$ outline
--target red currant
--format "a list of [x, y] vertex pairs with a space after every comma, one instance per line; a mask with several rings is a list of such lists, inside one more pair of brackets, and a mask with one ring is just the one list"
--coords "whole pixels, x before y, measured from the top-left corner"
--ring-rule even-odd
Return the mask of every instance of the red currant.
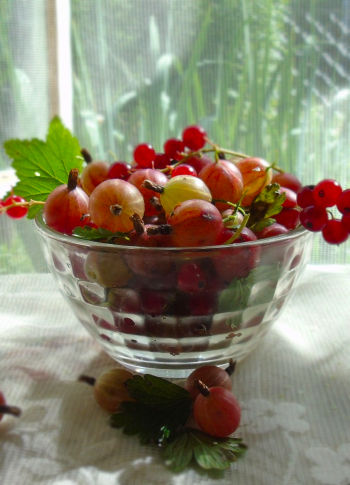
[[337, 200], [337, 207], [339, 211], [343, 214], [350, 214], [350, 189], [345, 189], [347, 190], [342, 191]]
[[315, 193], [313, 191], [315, 186], [313, 185], [308, 185], [304, 187], [298, 192], [297, 197], [297, 203], [299, 207], [304, 208], [311, 206], [315, 204], [313, 193]]
[[285, 227], [289, 230], [291, 230], [295, 229], [298, 225], [300, 221], [300, 214], [299, 210], [292, 208], [284, 208], [281, 212], [273, 216], [278, 224], [280, 224]]
[[341, 220], [343, 225], [350, 234], [350, 213], [348, 214], [343, 214], [342, 218]]
[[184, 142], [185, 146], [194, 151], [198, 150], [204, 147], [206, 142], [206, 138], [207, 134], [203, 128], [197, 125], [187, 126], [183, 131], [182, 136], [183, 144]]
[[[6, 212], [7, 215], [12, 218], [17, 219], [21, 218], [27, 215], [28, 211], [28, 207], [24, 206], [15, 206], [7, 209]], [[6, 200], [2, 202], [2, 207], [6, 207], [10, 206], [14, 204], [19, 204], [26, 203], [25, 199], [19, 196], [15, 195], [10, 195]]]
[[325, 179], [318, 183], [315, 187], [313, 191], [313, 195], [315, 203], [319, 206], [324, 207], [330, 207], [335, 205], [339, 196], [342, 192], [342, 189], [338, 182], [332, 179]]
[[187, 262], [182, 265], [179, 270], [177, 277], [177, 285], [179, 290], [186, 292], [193, 292], [200, 291], [206, 288], [207, 284], [207, 276], [203, 269], [197, 264], [191, 262]]
[[321, 231], [326, 224], [328, 220], [328, 216], [326, 211], [324, 208], [317, 206], [309, 206], [305, 208], [300, 212], [300, 221], [303, 226], [310, 231], [315, 232]]
[[216, 303], [217, 303], [216, 298], [216, 292], [210, 291], [200, 291], [202, 292], [193, 293], [189, 294], [189, 311], [190, 315], [194, 315], [201, 316], [211, 315], [215, 313]]
[[171, 158], [165, 153], [156, 153], [156, 155], [153, 164], [155, 169], [163, 169], [170, 165], [171, 163]]
[[330, 244], [340, 244], [346, 241], [349, 235], [348, 231], [342, 221], [337, 219], [330, 219], [325, 225], [322, 230], [322, 235], [325, 241]]
[[169, 138], [164, 144], [164, 152], [172, 159], [174, 159], [179, 161], [182, 157], [182, 153], [183, 153], [185, 149], [185, 145], [183, 141], [179, 139], [173, 138]]
[[152, 145], [145, 143], [141, 143], [143, 144], [138, 144], [135, 148], [133, 154], [134, 160], [139, 168], [151, 168], [154, 161], [156, 157], [156, 153]]
[[131, 171], [131, 165], [127, 163], [120, 161], [116, 161], [118, 162], [115, 162], [110, 166], [107, 174], [107, 178], [110, 179], [116, 178], [117, 179], [127, 180], [129, 178]]
[[197, 176], [197, 172], [196, 171], [191, 165], [183, 163], [173, 168], [171, 172], [171, 177], [174, 177], [180, 175], [188, 175]]

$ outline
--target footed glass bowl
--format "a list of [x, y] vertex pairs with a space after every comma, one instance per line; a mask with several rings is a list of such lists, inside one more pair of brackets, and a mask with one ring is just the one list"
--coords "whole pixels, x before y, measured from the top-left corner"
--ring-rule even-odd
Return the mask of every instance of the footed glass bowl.
[[58, 283], [59, 287], [78, 319], [110, 356], [124, 366], [138, 372], [146, 372], [165, 377], [185, 377], [195, 368], [203, 364], [226, 365], [230, 359], [241, 360], [257, 346], [290, 297], [296, 281], [309, 259], [313, 234], [302, 228], [281, 236], [228, 246], [189, 248], [158, 248], [126, 246], [87, 241], [59, 233], [49, 228], [40, 214], [36, 219], [36, 226], [40, 234], [47, 263]]

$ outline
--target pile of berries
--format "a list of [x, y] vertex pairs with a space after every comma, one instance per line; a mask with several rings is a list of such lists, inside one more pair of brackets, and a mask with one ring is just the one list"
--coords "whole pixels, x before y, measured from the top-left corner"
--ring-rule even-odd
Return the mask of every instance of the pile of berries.
[[[232, 377], [235, 367], [235, 362], [231, 361], [226, 369], [211, 365], [206, 365], [199, 367], [190, 373], [184, 384], [192, 400], [191, 413], [187, 423], [198, 428], [209, 435], [216, 437], [226, 437], [233, 433], [239, 427], [241, 416], [241, 407], [232, 392]], [[79, 380], [93, 386], [93, 392], [96, 401], [101, 408], [110, 413], [115, 413], [120, 411], [124, 402], [135, 400], [128, 392], [127, 382], [134, 377], [131, 372], [123, 368], [114, 368], [100, 375], [97, 379], [84, 375], [79, 376]]]
[[[118, 161], [111, 164], [104, 161], [95, 161], [85, 148], [81, 152], [86, 164], [81, 174], [75, 168], [70, 172], [67, 184], [56, 187], [48, 197], [44, 206], [44, 218], [48, 226], [60, 232], [71, 235], [77, 227], [101, 228], [124, 236], [114, 238], [113, 243], [138, 246], [165, 247], [207, 246], [254, 240], [284, 234], [302, 225], [308, 230], [321, 232], [326, 242], [333, 244], [343, 243], [348, 238], [350, 230], [350, 189], [343, 190], [335, 180], [327, 179], [320, 182], [315, 186], [303, 186], [294, 175], [284, 172], [262, 159], [220, 148], [209, 140], [203, 128], [195, 125], [184, 128], [181, 139], [170, 138], [165, 141], [163, 151], [158, 154], [150, 144], [144, 143], [138, 144], [133, 151], [133, 163]], [[285, 196], [278, 213], [263, 226], [252, 222], [251, 209], [253, 202], [269, 184], [274, 184], [275, 191]], [[13, 194], [5, 200], [0, 202], [0, 213], [5, 212], [9, 217], [20, 218], [27, 214], [28, 206], [36, 201], [27, 201]], [[329, 211], [332, 206], [337, 207], [341, 215], [338, 219]]]

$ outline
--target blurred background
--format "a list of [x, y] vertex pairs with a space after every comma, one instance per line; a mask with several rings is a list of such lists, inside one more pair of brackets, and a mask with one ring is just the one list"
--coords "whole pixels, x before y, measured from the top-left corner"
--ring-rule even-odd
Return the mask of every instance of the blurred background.
[[[11, 184], [10, 162], [2, 147], [4, 140], [11, 138], [45, 138], [50, 119], [57, 113], [95, 158], [130, 161], [133, 148], [139, 142], [149, 142], [160, 152], [167, 137], [180, 135], [184, 126], [195, 123], [202, 125], [212, 139], [222, 146], [264, 158], [295, 174], [306, 184], [316, 183], [325, 177], [336, 178], [345, 188], [350, 186], [350, 0], [181, 0], [0, 0], [0, 189]], [[32, 222], [27, 220], [14, 221], [0, 215], [0, 274], [46, 271]], [[313, 263], [350, 263], [350, 243], [335, 247], [327, 245], [316, 234], [312, 259]]]

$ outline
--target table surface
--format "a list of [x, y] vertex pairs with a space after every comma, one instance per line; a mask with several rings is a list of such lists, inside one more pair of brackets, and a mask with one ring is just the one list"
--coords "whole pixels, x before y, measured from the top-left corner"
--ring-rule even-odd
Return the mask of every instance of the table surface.
[[76, 382], [77, 376], [83, 373], [95, 376], [114, 366], [113, 362], [90, 337], [72, 314], [51, 276], [46, 274], [12, 275], [0, 277], [0, 386], [9, 403], [19, 405], [23, 411], [21, 418], [6, 416], [0, 423], [0, 480], [2, 485], [50, 484], [61, 485], [102, 485], [164, 484], [207, 485], [213, 483], [255, 485], [299, 485], [308, 484], [350, 485], [350, 266], [310, 266], [306, 270], [285, 310], [256, 350], [238, 365], [234, 377], [234, 391], [242, 407], [242, 423], [237, 433], [248, 446], [248, 452], [217, 480], [192, 468], [175, 476], [164, 467], [157, 449], [141, 445], [136, 438], [123, 435], [121, 431], [109, 427], [107, 414], [97, 406], [89, 386]]

